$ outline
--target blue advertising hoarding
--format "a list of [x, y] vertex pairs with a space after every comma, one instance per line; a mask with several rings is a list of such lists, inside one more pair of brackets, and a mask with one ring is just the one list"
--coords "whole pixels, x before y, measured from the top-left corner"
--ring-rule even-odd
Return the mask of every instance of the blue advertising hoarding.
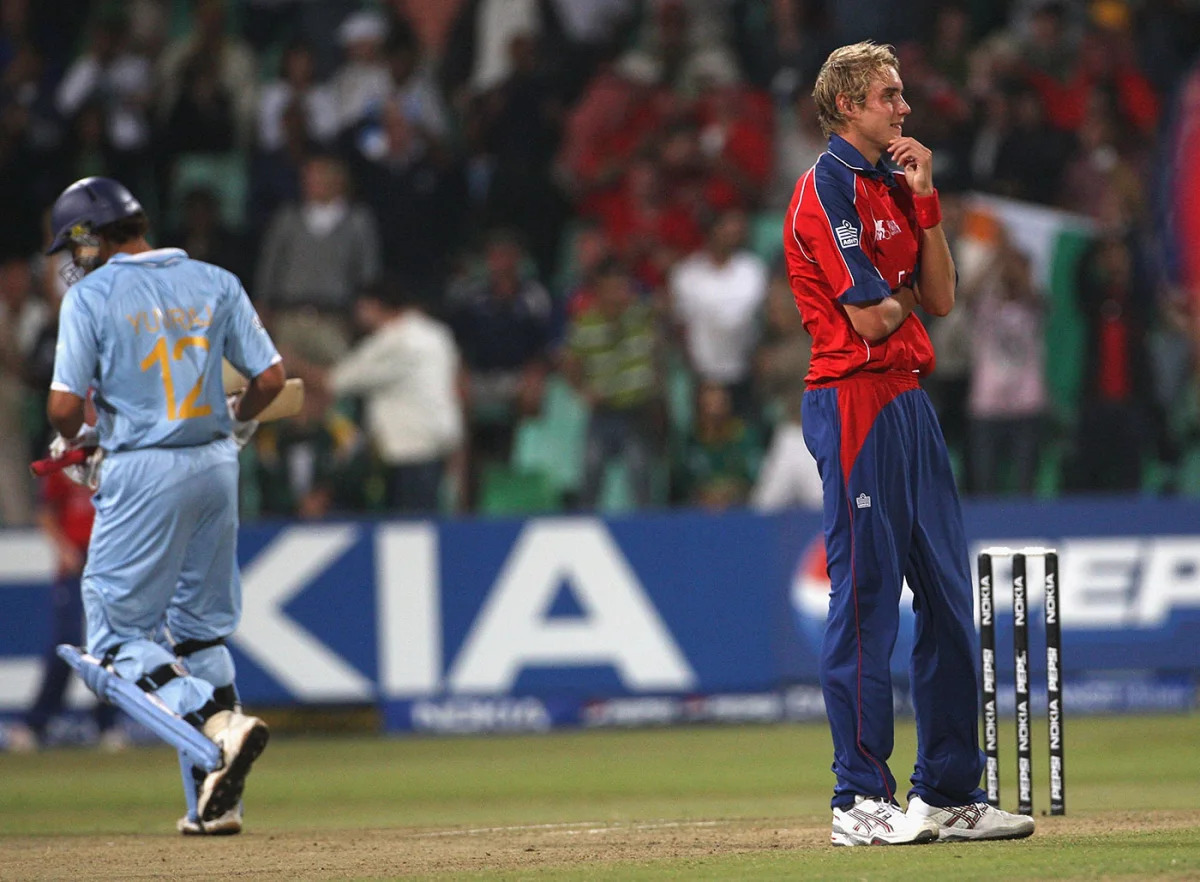
[[[820, 714], [815, 665], [828, 595], [818, 515], [796, 512], [780, 514], [671, 512], [607, 520], [583, 517], [498, 521], [357, 521], [252, 525], [243, 529], [240, 545], [245, 597], [244, 623], [232, 642], [243, 698], [250, 706], [378, 703], [390, 728], [459, 731], [545, 728], [556, 724], [613, 725], [711, 719], [786, 719]], [[964, 511], [973, 554], [985, 546], [1055, 546], [1059, 552], [1067, 707], [1078, 710], [1191, 707], [1200, 666], [1200, 505], [1195, 501], [1095, 501], [971, 504]], [[50, 552], [36, 532], [0, 531], [0, 712], [15, 712], [33, 696], [40, 653], [49, 639]], [[1007, 561], [996, 561], [1001, 683], [1012, 682]], [[902, 708], [909, 628], [906, 618], [893, 666]], [[1031, 605], [1040, 611], [1040, 568], [1030, 560]], [[1032, 634], [1035, 677], [1045, 664], [1039, 629]]]

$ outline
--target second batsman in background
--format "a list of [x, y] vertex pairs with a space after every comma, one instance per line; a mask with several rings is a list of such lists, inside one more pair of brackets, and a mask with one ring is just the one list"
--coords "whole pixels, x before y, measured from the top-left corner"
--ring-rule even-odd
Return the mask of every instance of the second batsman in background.
[[[196, 782], [198, 821], [183, 818], [177, 827], [184, 833], [235, 834], [242, 828], [241, 794], [251, 765], [267, 744], [268, 730], [262, 720], [240, 713], [233, 662], [225, 643], [241, 615], [241, 583], [236, 561], [238, 452], [255, 428], [254, 418], [278, 394], [286, 379], [283, 363], [237, 278], [219, 267], [190, 259], [181, 249], [154, 249], [147, 243], [148, 222], [140, 204], [122, 184], [107, 178], [84, 178], [62, 192], [52, 210], [53, 241], [48, 253], [70, 248], [75, 279], [64, 301], [47, 417], [61, 436], [52, 447], [99, 444], [88, 470], [96, 516], [82, 579], [88, 651], [121, 677], [156, 695], [170, 710], [194, 725], [222, 749], [224, 765]], [[252, 381], [238, 400], [228, 404], [222, 382], [222, 356]], [[98, 419], [94, 430], [84, 424], [84, 402], [91, 387]], [[165, 624], [173, 651], [156, 642]]]
[[[42, 479], [37, 521], [55, 550], [57, 570], [51, 592], [52, 622], [52, 640], [43, 659], [41, 681], [38, 693], [22, 724], [15, 725], [9, 732], [9, 748], [19, 751], [34, 750], [47, 741], [52, 719], [66, 710], [65, 698], [70, 678], [70, 668], [54, 651], [59, 643], [77, 644], [82, 638], [83, 612], [81, 580], [94, 518], [91, 488], [71, 480], [65, 472], [55, 472]], [[117, 720], [117, 708], [102, 701], [97, 703], [94, 713], [101, 749], [116, 751], [127, 746], [128, 738]], [[85, 403], [87, 422], [95, 424], [95, 414], [90, 402]]]
[[[866, 42], [835, 49], [820, 69], [813, 95], [829, 148], [799, 180], [787, 212], [783, 239], [792, 289], [813, 345], [802, 410], [804, 438], [819, 466], [824, 494], [824, 532], [831, 588], [829, 613], [820, 659], [821, 682], [834, 745], [833, 844], [844, 846], [1019, 838], [1033, 834], [1034, 820], [989, 807], [979, 786], [984, 760], [978, 744], [977, 654], [967, 544], [951, 465], [935, 412], [918, 379], [934, 367], [934, 350], [914, 308], [945, 316], [954, 307], [956, 277], [933, 184], [931, 150], [902, 132], [909, 111], [893, 48]], [[910, 682], [918, 735], [917, 756], [906, 811], [897, 804], [895, 779], [887, 765], [895, 742], [890, 659], [897, 636], [902, 584], [906, 578], [913, 592], [916, 618]]]

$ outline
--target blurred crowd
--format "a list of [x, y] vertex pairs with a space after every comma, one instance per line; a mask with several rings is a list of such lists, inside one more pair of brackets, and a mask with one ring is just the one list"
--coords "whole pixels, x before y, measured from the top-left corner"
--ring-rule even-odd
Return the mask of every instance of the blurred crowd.
[[1197, 444], [1194, 323], [1173, 226], [1179, 204], [1173, 147], [1200, 124], [1200, 9], [1186, 0], [834, 2], [830, 0], [84, 0], [0, 0], [0, 523], [29, 523], [33, 502], [25, 463], [45, 450], [44, 401], [52, 365], [61, 266], [38, 255], [47, 240], [46, 209], [66, 183], [93, 173], [119, 178], [147, 205], [156, 246], [174, 246], [237, 273], [309, 397], [298, 419], [264, 425], [242, 458], [245, 515], [319, 517], [340, 512], [493, 513], [693, 506], [820, 506], [820, 489], [799, 428], [808, 345], [780, 258], [781, 217], [796, 180], [824, 148], [809, 94], [818, 66], [833, 47], [865, 38], [896, 45], [912, 114], [908, 131], [932, 148], [953, 248], [958, 249], [966, 193], [988, 193], [1072, 212], [1092, 231], [1069, 271], [1082, 338], [1079, 392], [1067, 406], [1052, 397], [1046, 350], [1051, 306], [1027, 255], [1003, 234], [984, 257], [960, 265], [959, 309], [931, 325], [940, 367], [929, 381], [966, 493], [1200, 492], [1183, 477]]

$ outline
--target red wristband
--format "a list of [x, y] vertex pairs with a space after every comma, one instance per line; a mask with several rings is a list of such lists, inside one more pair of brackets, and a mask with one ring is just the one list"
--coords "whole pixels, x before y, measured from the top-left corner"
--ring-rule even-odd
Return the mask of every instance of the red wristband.
[[920, 228], [929, 229], [941, 223], [942, 217], [938, 193], [936, 189], [929, 195], [925, 196], [913, 195], [913, 203], [917, 221]]

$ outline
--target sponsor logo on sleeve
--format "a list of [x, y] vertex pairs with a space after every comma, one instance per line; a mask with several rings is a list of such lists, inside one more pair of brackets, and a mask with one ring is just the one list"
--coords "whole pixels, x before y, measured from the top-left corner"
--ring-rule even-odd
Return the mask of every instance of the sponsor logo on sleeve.
[[835, 227], [834, 231], [842, 249], [858, 246], [859, 242], [859, 235], [856, 227], [847, 220]]

